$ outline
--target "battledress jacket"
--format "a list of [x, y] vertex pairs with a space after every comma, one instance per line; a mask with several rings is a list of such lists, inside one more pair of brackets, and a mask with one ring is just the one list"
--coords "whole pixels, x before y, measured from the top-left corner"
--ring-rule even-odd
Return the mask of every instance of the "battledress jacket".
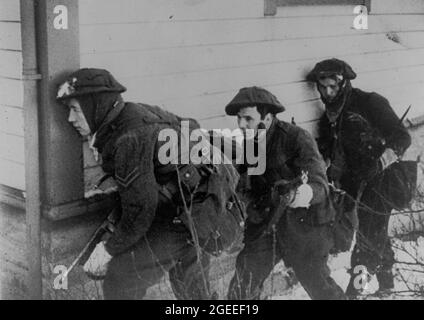
[[[384, 147], [393, 149], [398, 156], [401, 156], [411, 144], [411, 137], [391, 107], [387, 99], [374, 92], [368, 93], [354, 87], [350, 96], [346, 102], [341, 114], [333, 125], [331, 124], [325, 113], [321, 118], [319, 124], [319, 138], [318, 140], [319, 148], [324, 158], [336, 162], [344, 163], [347, 159], [335, 159], [338, 155], [343, 154], [343, 150], [337, 151], [337, 148], [345, 149], [347, 148], [356, 149], [360, 152], [359, 146], [350, 146], [351, 141], [357, 141], [357, 139], [351, 135], [356, 133], [342, 131], [347, 114], [357, 114], [364, 118], [372, 128], [377, 131], [377, 136], [381, 138], [384, 142]], [[333, 177], [329, 177], [336, 181], [340, 179], [339, 173]], [[342, 176], [345, 169], [341, 171]], [[373, 165], [370, 162], [369, 166]]]
[[[265, 193], [269, 193], [272, 186], [278, 181], [282, 179], [291, 180], [301, 175], [302, 171], [308, 173], [308, 184], [312, 187], [313, 193], [313, 197], [311, 201], [311, 205], [307, 211], [307, 216], [309, 221], [314, 224], [326, 224], [334, 219], [335, 212], [329, 200], [329, 192], [325, 166], [323, 159], [318, 150], [317, 144], [313, 138], [306, 130], [275, 118], [267, 132], [266, 141], [266, 168], [264, 173], [258, 176], [252, 175], [250, 181], [252, 192], [252, 197], [257, 197]], [[304, 210], [303, 208], [293, 210]]]
[[[112, 236], [106, 243], [106, 250], [113, 256], [125, 252], [138, 242], [146, 233], [151, 225], [157, 213], [159, 187], [157, 169], [164, 167], [158, 160], [158, 151], [161, 145], [158, 141], [159, 131], [166, 128], [173, 128], [178, 131], [177, 126], [182, 119], [157, 107], [142, 104], [126, 103], [122, 102], [112, 110], [96, 134], [96, 141], [94, 145], [102, 155], [102, 167], [106, 174], [113, 176], [117, 182], [122, 212], [121, 218]], [[190, 123], [199, 126], [196, 122], [190, 119]]]

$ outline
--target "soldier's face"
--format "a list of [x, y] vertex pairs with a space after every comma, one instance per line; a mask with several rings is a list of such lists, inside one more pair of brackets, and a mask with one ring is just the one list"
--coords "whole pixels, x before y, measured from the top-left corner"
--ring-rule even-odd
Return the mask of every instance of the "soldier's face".
[[91, 131], [88, 124], [81, 107], [79, 101], [73, 98], [69, 100], [67, 104], [70, 110], [68, 120], [74, 127], [82, 136], [86, 136], [90, 135]]
[[[261, 119], [261, 116], [256, 107], [246, 107], [239, 110], [237, 115], [238, 127], [242, 130], [244, 134], [247, 139], [252, 138], [258, 134], [258, 129], [268, 129], [269, 128], [268, 119], [270, 117], [270, 113], [264, 118], [266, 119]], [[246, 130], [250, 128], [252, 130]], [[262, 130], [263, 134], [264, 130]]]
[[322, 99], [324, 103], [331, 103], [337, 96], [340, 90], [340, 81], [337, 80], [339, 79], [328, 78], [319, 79], [319, 80], [317, 84], [317, 88], [321, 95]]

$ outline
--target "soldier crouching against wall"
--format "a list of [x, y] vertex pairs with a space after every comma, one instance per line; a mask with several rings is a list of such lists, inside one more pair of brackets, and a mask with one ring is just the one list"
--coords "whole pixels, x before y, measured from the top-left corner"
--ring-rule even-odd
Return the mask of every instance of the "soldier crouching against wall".
[[[330, 223], [334, 218], [334, 213], [329, 202], [329, 192], [324, 163], [312, 136], [301, 128], [277, 119], [276, 114], [285, 110], [276, 97], [266, 90], [256, 87], [242, 88], [225, 109], [228, 115], [237, 116], [239, 127], [248, 135], [249, 129], [254, 129], [255, 146], [266, 142], [266, 154], [259, 153], [258, 157], [266, 157], [266, 166], [264, 174], [248, 175], [248, 164], [238, 170], [247, 182], [241, 191], [247, 200], [247, 222], [244, 239], [244, 247], [237, 258], [235, 274], [230, 284], [228, 295], [228, 299], [259, 299], [264, 281], [278, 262], [282, 259], [287, 267], [292, 267], [299, 281], [312, 299], [345, 299], [343, 291], [330, 276], [330, 271], [327, 265], [330, 250], [333, 245], [333, 237]], [[308, 177], [287, 192], [279, 193], [279, 188], [302, 175]], [[280, 219], [274, 219], [279, 207], [283, 209]], [[285, 199], [284, 203], [274, 200], [278, 199]], [[266, 129], [262, 133], [259, 129]], [[269, 225], [274, 220], [275, 224]]]
[[386, 99], [377, 93], [368, 93], [356, 88], [352, 88], [350, 80], [355, 79], [357, 75], [346, 62], [334, 58], [318, 62], [306, 78], [315, 83], [325, 106], [325, 112], [319, 123], [319, 147], [328, 165], [328, 180], [345, 191], [356, 200], [361, 200], [357, 207], [359, 226], [356, 237], [356, 244], [353, 250], [351, 260], [351, 278], [346, 294], [354, 299], [362, 290], [362, 286], [355, 288], [355, 279], [359, 274], [354, 271], [356, 266], [365, 266], [370, 275], [376, 274], [380, 290], [392, 289], [394, 285], [392, 271], [394, 255], [387, 232], [390, 215], [393, 208], [402, 209], [408, 202], [408, 189], [412, 187], [412, 182], [408, 188], [408, 181], [415, 181], [416, 165], [413, 161], [398, 161], [411, 143], [410, 136]]
[[[105, 276], [103, 287], [105, 299], [142, 299], [148, 288], [158, 282], [167, 270], [175, 296], [179, 299], [211, 299], [208, 274], [209, 256], [207, 252], [196, 250], [192, 234], [178, 211], [177, 199], [181, 199], [193, 182], [200, 189], [207, 184], [206, 195], [208, 192], [215, 167], [199, 165], [186, 165], [162, 164], [158, 158], [159, 141], [158, 136], [162, 129], [174, 129], [180, 133], [182, 119], [157, 107], [147, 105], [124, 102], [120, 94], [126, 90], [107, 70], [97, 69], [81, 69], [70, 75], [65, 83], [60, 86], [57, 99], [70, 108], [69, 121], [83, 137], [94, 133], [94, 147], [98, 149], [102, 157], [102, 167], [106, 174], [113, 176], [117, 183], [120, 200], [121, 217], [111, 237], [107, 240], [99, 243], [84, 266], [84, 270], [90, 275], [98, 277]], [[225, 168], [228, 175], [222, 185], [215, 179], [215, 186], [224, 197], [230, 185], [238, 183], [238, 174], [230, 164]], [[202, 213], [215, 210], [210, 196], [208, 202], [197, 201], [197, 206], [207, 202], [208, 206], [200, 209]], [[190, 126], [199, 127], [196, 122], [190, 118]], [[179, 169], [186, 171], [181, 178]]]

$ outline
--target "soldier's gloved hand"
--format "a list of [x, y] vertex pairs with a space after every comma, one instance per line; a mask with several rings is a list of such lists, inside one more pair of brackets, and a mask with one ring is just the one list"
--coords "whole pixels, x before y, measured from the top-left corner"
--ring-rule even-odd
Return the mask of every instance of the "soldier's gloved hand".
[[89, 258], [83, 267], [84, 271], [90, 276], [94, 278], [100, 278], [105, 276], [106, 274], [108, 264], [113, 257], [106, 251], [105, 245], [105, 241], [100, 241], [97, 245], [91, 254]]
[[398, 157], [392, 148], [387, 148], [381, 156], [379, 160], [379, 165], [381, 170], [383, 171], [392, 164], [398, 161]]
[[310, 185], [306, 184], [301, 184], [297, 189], [293, 200], [289, 204], [288, 206], [292, 208], [308, 208], [313, 197], [313, 191]]

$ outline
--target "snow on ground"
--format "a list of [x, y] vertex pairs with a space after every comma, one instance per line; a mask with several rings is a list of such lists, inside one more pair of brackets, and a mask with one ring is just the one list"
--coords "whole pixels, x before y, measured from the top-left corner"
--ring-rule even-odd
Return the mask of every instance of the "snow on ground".
[[[395, 284], [394, 293], [382, 296], [373, 294], [378, 288], [378, 282], [374, 276], [369, 286], [369, 294], [363, 296], [359, 299], [367, 299], [371, 300], [376, 299], [390, 300], [399, 299], [424, 299], [424, 237], [420, 237], [415, 241], [409, 241], [393, 240], [396, 261], [400, 261], [404, 263], [398, 263], [394, 264]], [[347, 271], [350, 267], [350, 251], [333, 256], [329, 260], [329, 266], [332, 272], [331, 275], [343, 290], [346, 290], [349, 280], [349, 275]], [[282, 293], [270, 298], [276, 300], [309, 300], [310, 298], [300, 284], [298, 283]], [[421, 296], [411, 296], [411, 293], [404, 291], [412, 291], [421, 290]], [[280, 269], [274, 269], [274, 272], [286, 272], [283, 265]], [[418, 262], [422, 265], [414, 264]]]

